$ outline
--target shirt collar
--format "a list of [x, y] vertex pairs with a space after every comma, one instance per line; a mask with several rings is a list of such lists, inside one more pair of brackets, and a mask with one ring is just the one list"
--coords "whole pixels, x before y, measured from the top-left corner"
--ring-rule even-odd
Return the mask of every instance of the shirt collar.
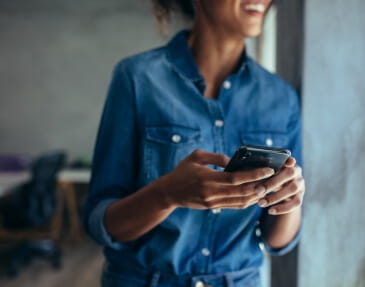
[[[169, 61], [172, 65], [178, 74], [192, 81], [199, 81], [203, 80], [196, 63], [194, 59], [189, 46], [188, 45], [188, 38], [189, 30], [183, 30], [176, 34], [168, 44], [167, 47], [167, 57]], [[241, 61], [239, 69], [236, 73], [242, 72], [249, 63], [249, 58], [246, 53], [246, 50], [244, 50]]]

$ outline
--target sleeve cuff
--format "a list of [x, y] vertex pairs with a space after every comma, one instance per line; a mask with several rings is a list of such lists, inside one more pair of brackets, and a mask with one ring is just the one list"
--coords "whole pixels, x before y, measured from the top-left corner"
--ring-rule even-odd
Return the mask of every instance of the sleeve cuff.
[[281, 256], [286, 254], [293, 250], [300, 240], [302, 231], [302, 223], [297, 233], [293, 239], [286, 245], [284, 247], [278, 248], [274, 248], [270, 247], [268, 243], [262, 238], [262, 241], [264, 245], [265, 249], [270, 255], [275, 256]]
[[101, 201], [92, 211], [89, 217], [88, 224], [90, 234], [93, 238], [97, 242], [102, 245], [114, 249], [119, 250], [123, 249], [125, 244], [114, 240], [112, 238], [105, 228], [104, 219], [105, 213], [107, 208], [113, 203], [120, 199], [106, 199], [108, 200]]

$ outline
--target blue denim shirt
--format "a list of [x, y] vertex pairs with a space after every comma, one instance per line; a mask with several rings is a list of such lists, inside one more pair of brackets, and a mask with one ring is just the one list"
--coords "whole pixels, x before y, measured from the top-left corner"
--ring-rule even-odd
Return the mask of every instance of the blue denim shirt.
[[216, 274], [260, 267], [263, 257], [260, 245], [264, 245], [270, 254], [281, 255], [292, 249], [298, 241], [299, 235], [287, 246], [275, 250], [269, 247], [257, 231], [263, 209], [256, 205], [240, 210], [224, 209], [219, 212], [212, 210], [197, 210], [186, 208], [178, 208], [160, 224], [136, 240], [125, 243], [115, 241], [106, 231], [103, 220], [106, 209], [110, 204], [127, 196], [174, 169], [178, 163], [196, 149], [225, 154], [231, 156], [240, 145], [266, 145], [290, 149], [297, 162], [301, 165], [301, 132], [299, 100], [294, 90], [283, 80], [265, 70], [244, 53], [239, 69], [225, 80], [216, 99], [208, 99], [203, 96], [205, 85], [187, 43], [187, 31], [181, 31], [165, 46], [127, 58], [118, 63], [115, 69], [108, 93], [98, 133], [93, 160], [92, 178], [85, 208], [85, 224], [91, 236], [104, 247], [106, 259], [108, 266], [129, 266], [128, 270], [157, 270], [164, 273], [182, 276], [193, 276], [203, 274]]

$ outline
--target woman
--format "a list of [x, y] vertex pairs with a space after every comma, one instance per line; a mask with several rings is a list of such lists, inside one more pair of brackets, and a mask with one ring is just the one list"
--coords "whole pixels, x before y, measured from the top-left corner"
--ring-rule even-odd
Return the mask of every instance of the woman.
[[[181, 0], [156, 2], [161, 11], [169, 12], [174, 7], [193, 19], [192, 30], [179, 32], [167, 45], [123, 60], [116, 66], [106, 101], [95, 148], [91, 186], [86, 206], [86, 226], [92, 237], [105, 247], [106, 264], [103, 273], [103, 286], [260, 286], [259, 268], [264, 259], [258, 243], [262, 242], [270, 253], [279, 255], [288, 252], [298, 242], [301, 219], [301, 207], [304, 191], [304, 182], [299, 165], [301, 156], [299, 103], [296, 94], [287, 83], [266, 71], [246, 56], [244, 38], [259, 36], [265, 14], [272, 0]], [[273, 170], [267, 168], [229, 173], [222, 171], [237, 147], [244, 144], [271, 145], [290, 149], [293, 155], [282, 170], [273, 176]]]

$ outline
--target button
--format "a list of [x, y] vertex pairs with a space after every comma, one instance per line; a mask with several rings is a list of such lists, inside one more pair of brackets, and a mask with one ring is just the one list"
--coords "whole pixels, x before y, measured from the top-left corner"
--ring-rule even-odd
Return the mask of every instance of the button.
[[210, 255], [210, 253], [209, 249], [205, 248], [203, 248], [201, 252], [203, 254], [201, 255], [208, 256]]
[[175, 143], [179, 143], [181, 140], [181, 136], [177, 134], [174, 134], [171, 139], [173, 139], [171, 140]]
[[204, 283], [200, 281], [198, 281], [197, 283], [196, 281], [195, 287], [204, 287]]
[[271, 138], [267, 138], [265, 142], [267, 146], [272, 146], [273, 144], [273, 140]]
[[223, 127], [224, 123], [222, 120], [216, 120], [215, 122], [215, 126], [218, 127]]
[[265, 247], [263, 243], [261, 242], [259, 243], [259, 247], [263, 252], [265, 249]]
[[230, 89], [231, 87], [231, 82], [227, 80], [223, 82], [223, 87], [226, 89]]
[[219, 208], [214, 208], [216, 209], [212, 209], [212, 213], [215, 214], [219, 214], [221, 211], [221, 209]]
[[260, 229], [258, 227], [255, 231], [256, 236], [258, 237], [262, 236], [260, 235], [262, 234]]

